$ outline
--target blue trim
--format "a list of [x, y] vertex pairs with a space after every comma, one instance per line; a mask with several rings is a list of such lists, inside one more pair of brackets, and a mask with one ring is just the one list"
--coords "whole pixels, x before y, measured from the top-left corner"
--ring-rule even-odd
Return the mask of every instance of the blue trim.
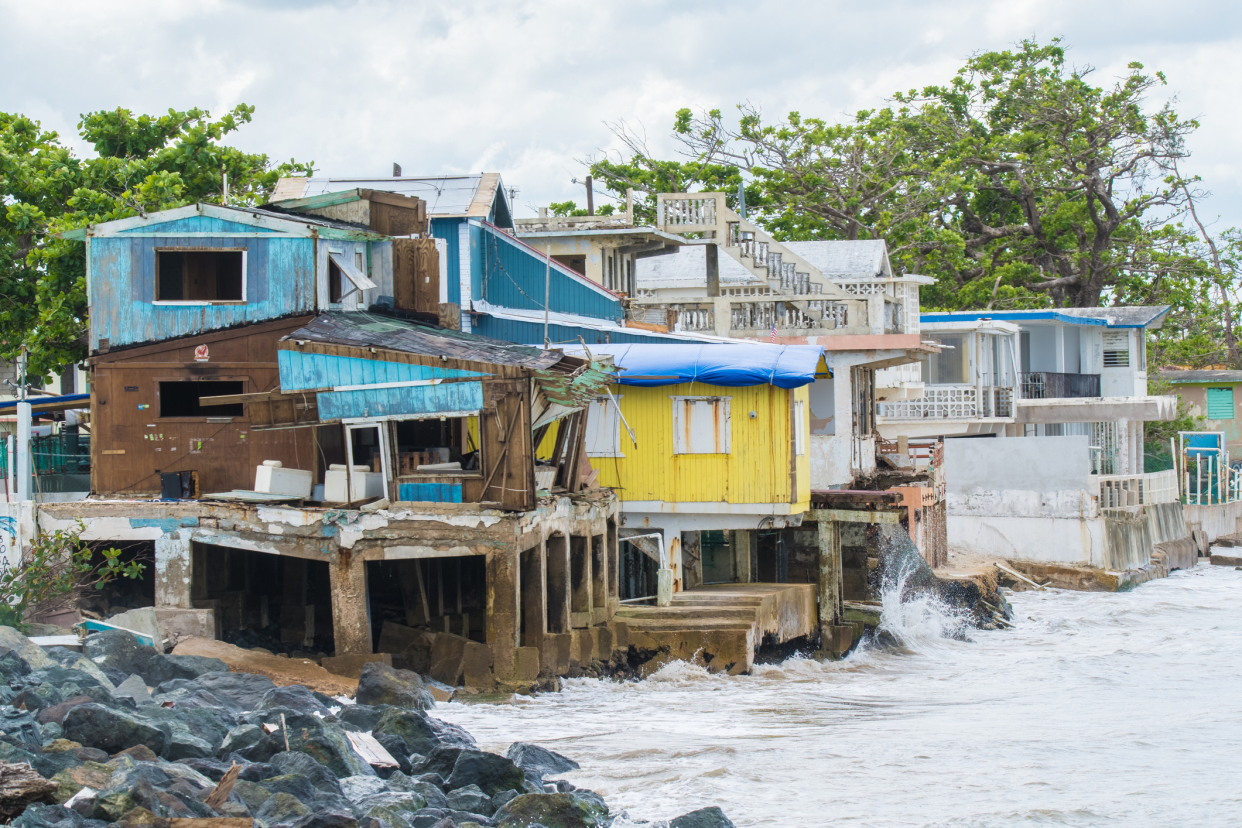
[[[40, 405], [75, 402], [85, 402], [89, 404], [90, 394], [76, 394], [50, 397], [40, 396], [30, 397], [26, 401], [32, 404], [32, 410], [38, 410]], [[12, 407], [15, 408], [19, 401], [17, 400], [0, 402], [0, 409]]]
[[[548, 328], [549, 338], [554, 348], [563, 345], [579, 345], [579, 337], [589, 345], [598, 344], [664, 344], [695, 345], [700, 343], [682, 338], [663, 337], [656, 333], [632, 333], [619, 329], [605, 331], [567, 324], [551, 323]], [[519, 344], [542, 346], [544, 326], [541, 322], [497, 318], [487, 314], [476, 314], [474, 318], [473, 332], [481, 336]]]
[[1111, 325], [1104, 319], [1070, 316], [1054, 311], [1045, 311], [1023, 312], [1019, 311], [1001, 312], [984, 311], [968, 312], [920, 313], [920, 322], [978, 321], [985, 318], [997, 321], [1021, 321], [1046, 320], [1063, 322], [1069, 324], [1089, 326], [1102, 326], [1117, 329], [1144, 329], [1167, 314], [1167, 310], [1145, 323], [1132, 325], [1123, 324]]

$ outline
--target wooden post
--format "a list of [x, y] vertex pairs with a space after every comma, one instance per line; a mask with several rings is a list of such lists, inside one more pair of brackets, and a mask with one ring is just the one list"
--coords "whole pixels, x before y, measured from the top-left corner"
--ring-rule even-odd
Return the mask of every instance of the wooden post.
[[840, 535], [838, 524], [826, 515], [816, 512], [811, 513], [816, 516], [818, 531], [818, 575], [819, 621], [822, 636], [829, 640], [830, 632], [825, 628], [839, 624], [842, 613], [841, 585], [842, 567]]

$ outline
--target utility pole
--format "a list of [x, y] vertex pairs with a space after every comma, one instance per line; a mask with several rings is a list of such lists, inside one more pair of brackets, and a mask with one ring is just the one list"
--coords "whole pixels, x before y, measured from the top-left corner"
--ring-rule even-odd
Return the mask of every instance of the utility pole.
[[590, 217], [594, 215], [593, 194], [593, 180], [591, 175], [587, 175], [585, 180], [586, 194], [587, 213]]
[[27, 370], [28, 354], [26, 346], [23, 345], [19, 359], [19, 383], [18, 387], [19, 401], [17, 405], [17, 443], [16, 478], [17, 500], [22, 501], [30, 500], [31, 452], [31, 406], [27, 399]]

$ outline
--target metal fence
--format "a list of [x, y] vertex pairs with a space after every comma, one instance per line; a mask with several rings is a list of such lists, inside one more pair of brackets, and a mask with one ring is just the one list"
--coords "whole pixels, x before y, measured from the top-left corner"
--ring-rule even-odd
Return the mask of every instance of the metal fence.
[[1101, 396], [1100, 375], [1094, 374], [1060, 373], [1056, 372], [1028, 372], [1019, 374], [1022, 399], [1097, 398]]
[[[74, 474], [90, 472], [90, 438], [88, 434], [62, 433], [44, 436], [35, 436], [31, 437], [32, 469], [38, 475]], [[7, 440], [0, 441], [0, 476], [7, 479], [9, 475], [9, 454], [7, 450]]]

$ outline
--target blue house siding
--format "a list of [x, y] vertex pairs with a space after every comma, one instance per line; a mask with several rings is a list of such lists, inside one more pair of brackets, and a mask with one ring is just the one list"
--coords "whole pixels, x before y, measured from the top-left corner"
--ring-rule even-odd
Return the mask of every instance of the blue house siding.
[[431, 219], [431, 232], [434, 237], [445, 240], [447, 245], [446, 255], [448, 280], [447, 293], [447, 302], [460, 305], [461, 300], [458, 274], [460, 266], [459, 247], [459, 233], [458, 228], [464, 219], [435, 218]]
[[279, 234], [276, 230], [209, 216], [198, 215], [175, 220], [144, 225], [117, 232], [117, 235], [145, 235], [154, 233], [172, 235], [207, 233], [218, 235], [243, 235], [258, 234], [262, 235]]
[[[89, 245], [91, 280], [90, 349], [97, 350], [101, 339], [107, 339], [111, 348], [193, 334], [314, 311], [315, 305], [314, 286], [315, 280], [314, 239], [305, 237], [276, 237], [130, 236], [118, 235], [91, 238]], [[155, 305], [155, 249], [171, 247], [209, 249], [246, 249], [246, 300], [244, 304]], [[196, 227], [217, 219], [196, 219]]]
[[[543, 310], [548, 267], [546, 258], [536, 250], [489, 225], [477, 225], [480, 250], [472, 258], [472, 269], [478, 297], [496, 306], [532, 310]], [[553, 260], [550, 275], [549, 306], [552, 311], [614, 321], [622, 319], [624, 314], [620, 299], [578, 275], [572, 275], [561, 265]]]
[[[691, 340], [662, 337], [658, 334], [644, 335], [614, 331], [608, 332], [570, 325], [550, 324], [548, 330], [549, 339], [554, 346], [560, 344], [579, 344], [579, 337], [588, 344], [625, 343], [648, 344], [694, 344]], [[474, 332], [479, 335], [519, 344], [542, 345], [544, 340], [544, 329], [542, 323], [497, 318], [486, 314], [476, 316]]]
[[338, 392], [321, 392], [317, 394], [319, 417], [324, 420], [412, 415], [433, 415], [437, 413], [480, 411], [483, 406], [482, 385], [478, 382], [458, 382], [444, 385], [370, 389]]
[[277, 355], [282, 390], [289, 391], [332, 388], [344, 386], [421, 381], [425, 380], [464, 377], [483, 377], [482, 373], [369, 359], [285, 350], [280, 350]]
[[462, 487], [460, 483], [407, 483], [403, 482], [398, 484], [398, 500], [404, 502], [443, 502], [462, 503]]

